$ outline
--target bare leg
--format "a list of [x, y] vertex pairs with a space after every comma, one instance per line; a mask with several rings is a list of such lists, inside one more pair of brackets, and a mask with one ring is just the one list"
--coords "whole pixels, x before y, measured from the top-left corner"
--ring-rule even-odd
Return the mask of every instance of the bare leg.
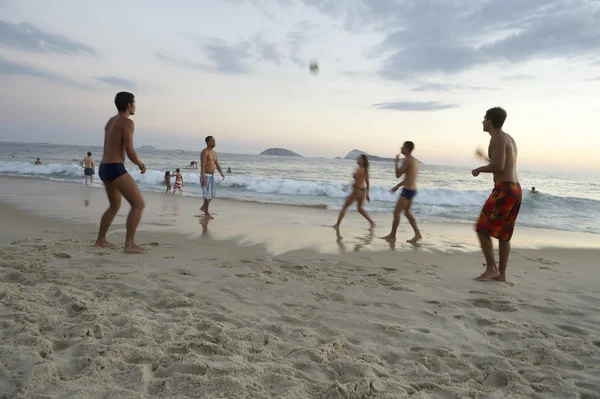
[[142, 253], [148, 250], [135, 244], [135, 233], [140, 221], [145, 204], [138, 188], [130, 174], [127, 173], [116, 179], [111, 185], [121, 192], [122, 194], [129, 203], [132, 206], [127, 219], [127, 230], [124, 250], [128, 253]]
[[410, 209], [412, 205], [412, 199], [409, 203], [408, 207], [405, 211], [405, 214], [410, 224], [414, 231], [415, 235], [412, 239], [408, 240], [407, 242], [413, 244], [417, 242], [422, 239], [422, 237], [417, 225], [416, 220], [413, 215]]
[[93, 186], [94, 180], [93, 174], [91, 177], [90, 175], [90, 184], [92, 184]]
[[349, 207], [354, 201], [355, 200], [354, 195], [354, 190], [346, 199], [344, 204], [339, 214], [338, 219], [336, 223], [333, 227], [338, 229], [345, 215], [347, 210]]
[[385, 239], [392, 240], [396, 240], [396, 233], [400, 222], [400, 218], [402, 210], [408, 206], [408, 200], [404, 197], [400, 197], [396, 205], [394, 212], [394, 217], [392, 226], [392, 230], [388, 236], [382, 237]]
[[209, 205], [211, 201], [212, 200], [206, 199], [204, 201], [203, 207], [202, 205], [201, 209], [205, 214], [205, 216], [209, 219], [214, 219], [214, 218], [209, 212]]
[[99, 232], [95, 246], [103, 248], [114, 246], [106, 241], [106, 235], [109, 228], [120, 207], [121, 201], [121, 193], [111, 184], [106, 184], [105, 188], [109, 202], [109, 208], [106, 210], [101, 219]]
[[499, 272], [494, 258], [492, 241], [490, 236], [482, 233], [478, 233], [478, 235], [483, 253], [486, 260], [486, 270], [478, 277], [474, 280], [483, 281], [487, 281], [491, 279], [499, 276]]
[[85, 183], [87, 187], [88, 185], [88, 177], [86, 174], [85, 179]]
[[503, 282], [506, 282], [506, 270], [511, 248], [511, 244], [510, 241], [499, 240], [499, 275], [493, 279]]
[[370, 223], [370, 230], [374, 230], [375, 224], [363, 207], [364, 200], [364, 196], [360, 196], [357, 200], [357, 209], [360, 214]]

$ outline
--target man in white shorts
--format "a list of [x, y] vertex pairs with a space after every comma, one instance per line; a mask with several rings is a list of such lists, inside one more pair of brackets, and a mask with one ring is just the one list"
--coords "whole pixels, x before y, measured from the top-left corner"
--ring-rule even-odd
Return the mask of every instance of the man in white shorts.
[[212, 215], [209, 212], [209, 205], [214, 196], [214, 180], [215, 168], [220, 174], [223, 180], [225, 177], [219, 164], [217, 154], [214, 150], [216, 143], [214, 137], [208, 135], [205, 139], [207, 147], [202, 151], [200, 155], [201, 169], [200, 176], [203, 192], [204, 203], [201, 209], [207, 218], [213, 219]]

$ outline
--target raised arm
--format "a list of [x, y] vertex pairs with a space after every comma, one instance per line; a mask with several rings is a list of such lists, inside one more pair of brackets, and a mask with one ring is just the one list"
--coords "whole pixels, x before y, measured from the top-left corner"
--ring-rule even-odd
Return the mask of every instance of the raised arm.
[[502, 172], [504, 169], [506, 161], [506, 149], [505, 140], [503, 136], [496, 136], [491, 138], [490, 143], [490, 154], [491, 158], [488, 165], [475, 169], [479, 173], [493, 173]]
[[140, 161], [134, 148], [133, 140], [134, 126], [134, 122], [128, 118], [125, 122], [125, 126], [123, 132], [123, 140], [126, 153], [129, 159], [140, 168], [143, 173], [145, 170], [145, 165]]
[[408, 165], [405, 159], [405, 162], [404, 160], [401, 167], [398, 167], [399, 160], [399, 156], [397, 155], [395, 159], [395, 167], [396, 177], [398, 178], [408, 171]]

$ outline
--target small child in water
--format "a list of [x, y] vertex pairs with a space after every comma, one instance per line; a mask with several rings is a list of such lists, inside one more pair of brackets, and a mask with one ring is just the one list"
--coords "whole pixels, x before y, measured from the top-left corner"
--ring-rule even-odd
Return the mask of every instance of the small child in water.
[[171, 175], [170, 171], [166, 171], [164, 176], [164, 180], [163, 184], [167, 187], [166, 188], [165, 194], [168, 194], [171, 189], [171, 180], [170, 182]]

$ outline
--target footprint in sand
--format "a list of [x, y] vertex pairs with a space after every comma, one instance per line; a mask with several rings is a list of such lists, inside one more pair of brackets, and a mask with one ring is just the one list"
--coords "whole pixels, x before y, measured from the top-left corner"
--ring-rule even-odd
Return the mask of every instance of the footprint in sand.
[[495, 301], [488, 298], [477, 298], [468, 301], [474, 306], [480, 308], [486, 308], [496, 312], [513, 312], [518, 311], [518, 307], [507, 301]]

